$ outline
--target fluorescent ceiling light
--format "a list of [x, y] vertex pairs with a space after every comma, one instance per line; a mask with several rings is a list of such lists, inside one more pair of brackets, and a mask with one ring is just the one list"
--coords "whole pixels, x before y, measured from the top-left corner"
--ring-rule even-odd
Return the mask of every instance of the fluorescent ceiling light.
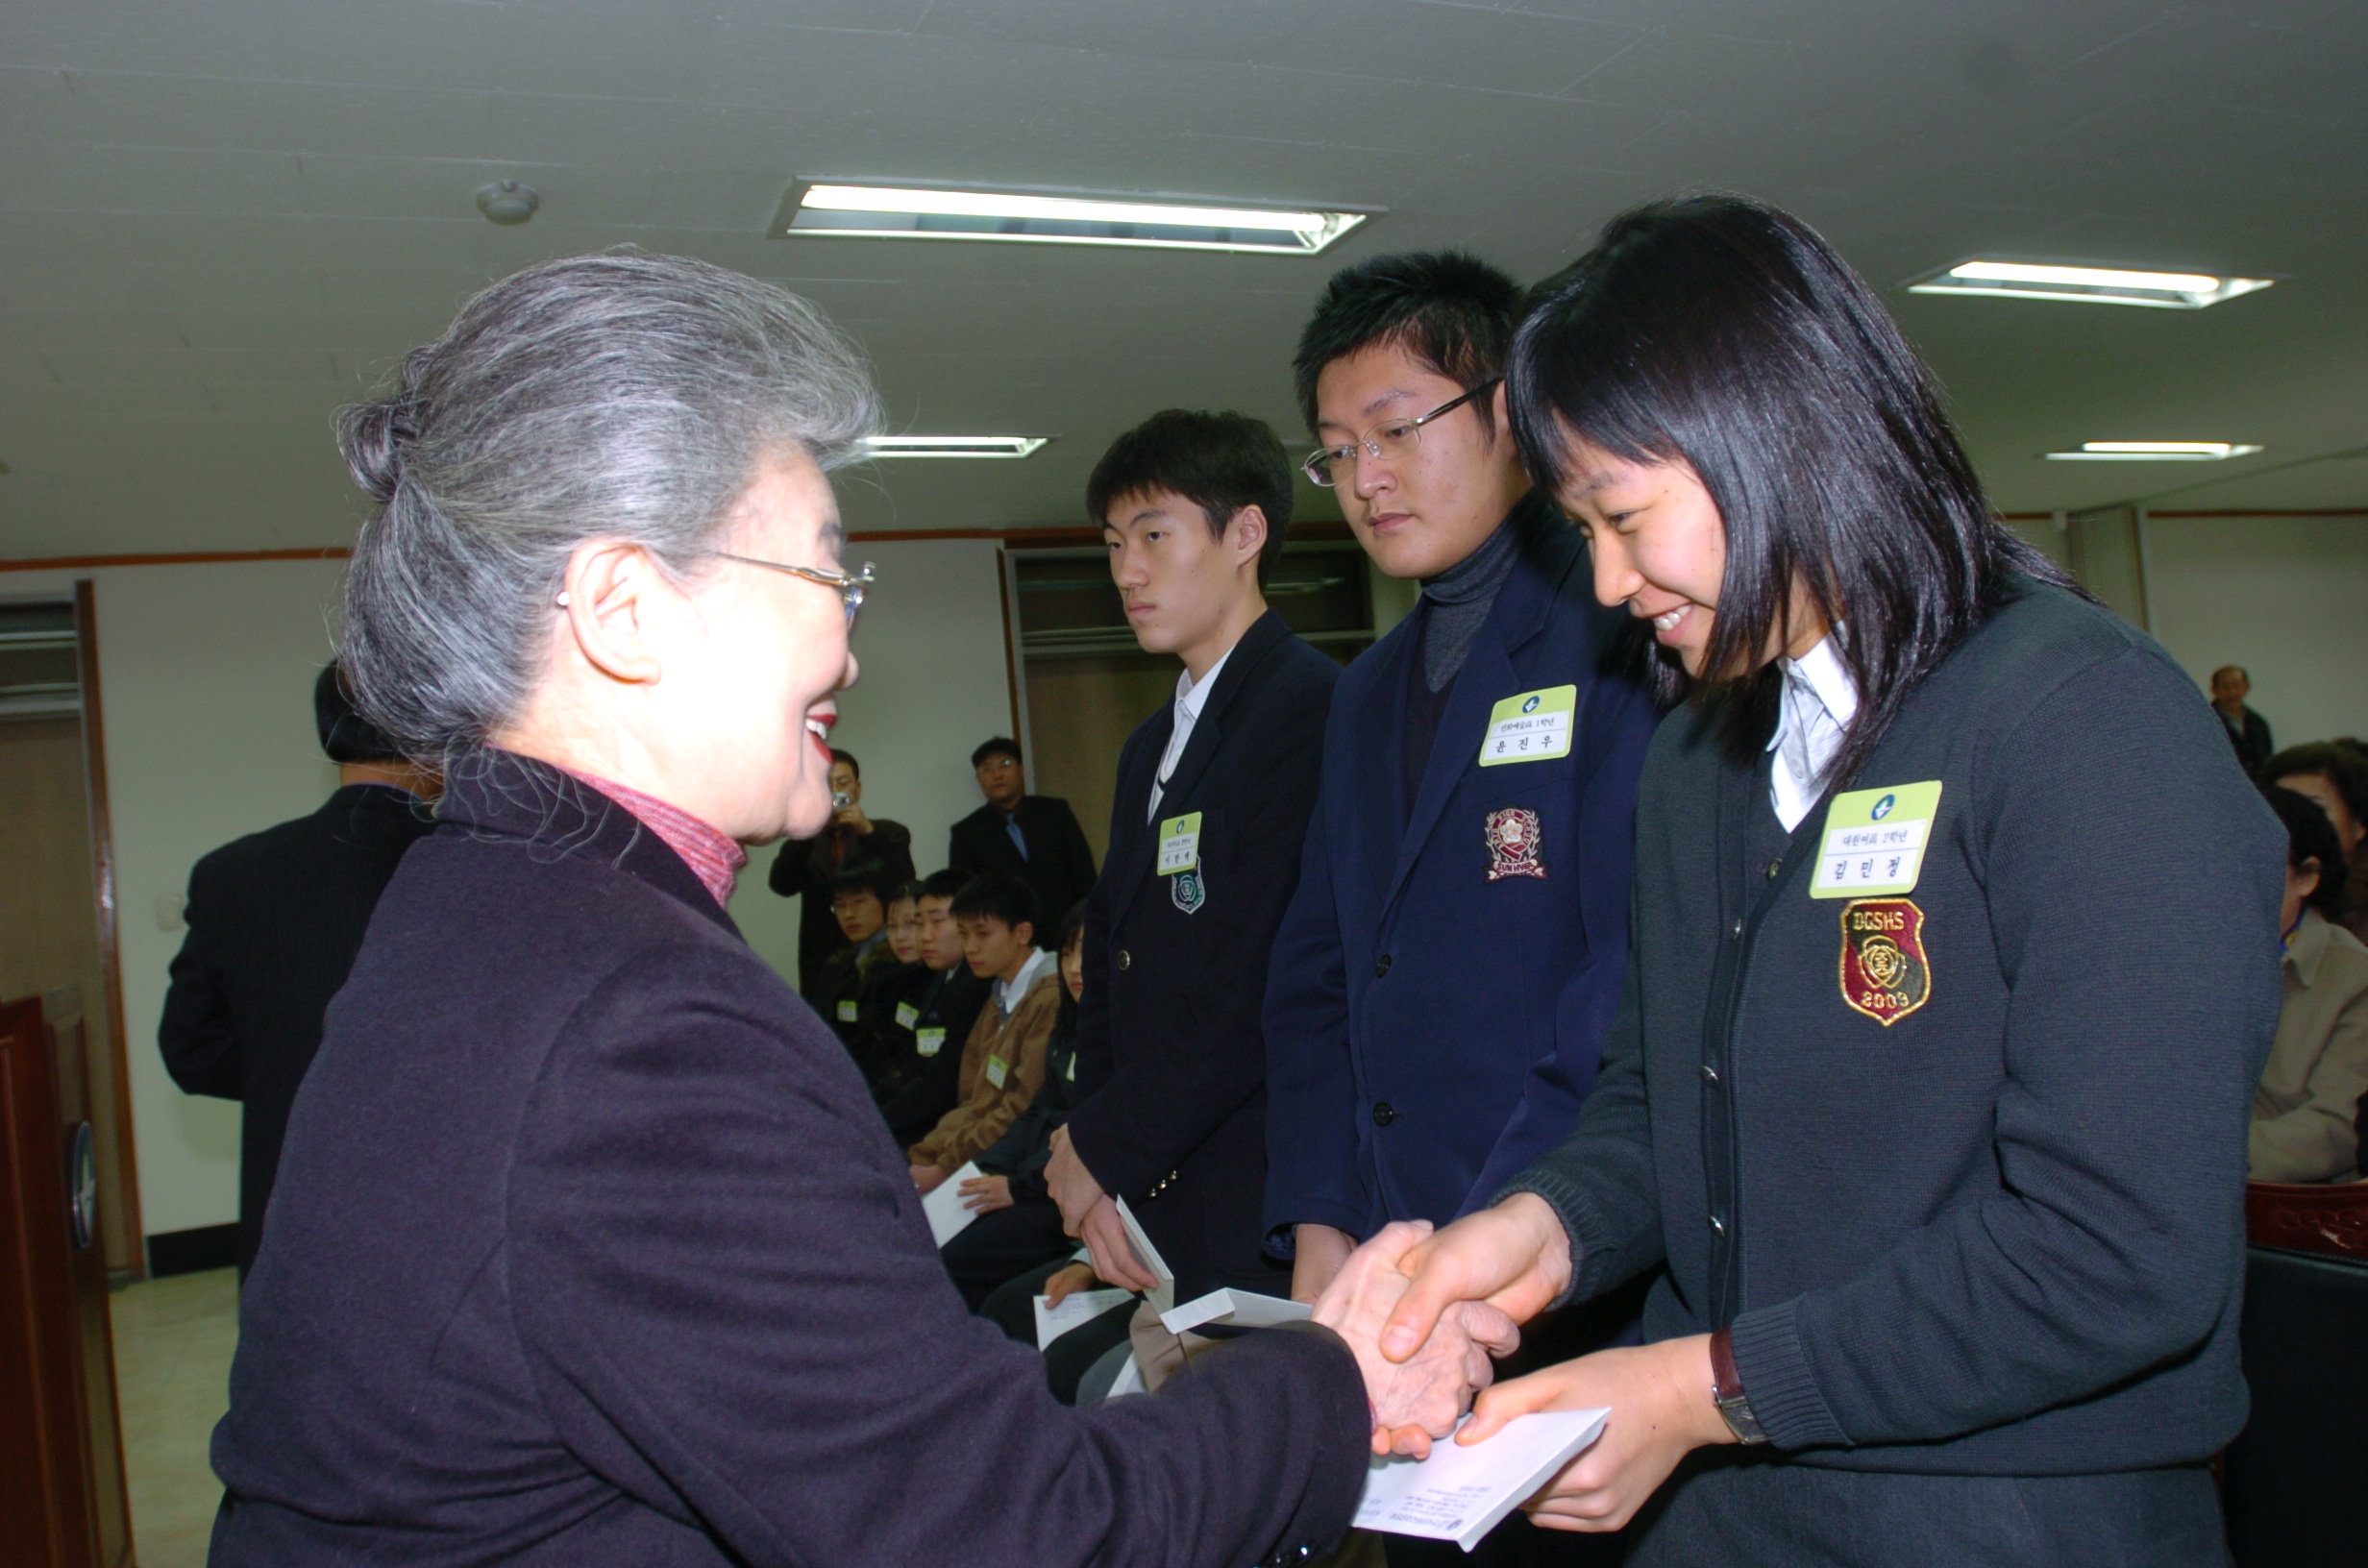
[[1044, 446], [1049, 438], [1029, 436], [919, 435], [875, 435], [864, 438], [871, 457], [987, 458], [1007, 459], [1025, 458]]
[[1909, 292], [2084, 302], [2180, 309], [2197, 309], [2271, 286], [2276, 280], [1975, 259], [1910, 284]]
[[772, 233], [776, 235], [986, 240], [1246, 252], [1316, 256], [1368, 218], [1365, 212], [1276, 210], [1180, 202], [1092, 198], [1001, 191], [810, 183], [792, 186]]
[[2260, 445], [2217, 442], [2106, 441], [2085, 443], [2078, 450], [2044, 453], [2046, 460], [2066, 461], [2217, 461], [2262, 452]]

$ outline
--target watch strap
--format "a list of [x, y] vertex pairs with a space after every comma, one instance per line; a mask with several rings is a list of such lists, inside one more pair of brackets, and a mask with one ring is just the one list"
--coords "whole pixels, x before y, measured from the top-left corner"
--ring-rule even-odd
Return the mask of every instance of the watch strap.
[[1764, 1444], [1769, 1440], [1753, 1412], [1738, 1373], [1734, 1358], [1731, 1328], [1721, 1327], [1713, 1333], [1710, 1348], [1714, 1384], [1714, 1400], [1723, 1418], [1739, 1442], [1745, 1445]]

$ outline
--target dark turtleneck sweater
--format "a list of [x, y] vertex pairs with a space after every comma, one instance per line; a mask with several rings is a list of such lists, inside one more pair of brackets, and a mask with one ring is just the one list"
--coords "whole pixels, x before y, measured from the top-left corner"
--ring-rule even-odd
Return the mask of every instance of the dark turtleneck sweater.
[[1408, 680], [1403, 813], [1410, 816], [1457, 675], [1519, 554], [1522, 541], [1552, 521], [1552, 509], [1542, 492], [1533, 490], [1517, 502], [1493, 532], [1470, 553], [1432, 578], [1424, 579], [1417, 612], [1423, 618], [1418, 630], [1420, 680]]

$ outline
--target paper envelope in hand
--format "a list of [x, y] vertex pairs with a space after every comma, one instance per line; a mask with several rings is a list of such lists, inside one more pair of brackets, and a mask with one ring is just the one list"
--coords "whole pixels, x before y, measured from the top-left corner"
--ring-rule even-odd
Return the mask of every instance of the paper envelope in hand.
[[1116, 1208], [1123, 1226], [1125, 1235], [1137, 1260], [1158, 1282], [1153, 1289], [1145, 1294], [1156, 1311], [1165, 1312], [1174, 1308], [1174, 1277], [1123, 1198], [1117, 1198]]

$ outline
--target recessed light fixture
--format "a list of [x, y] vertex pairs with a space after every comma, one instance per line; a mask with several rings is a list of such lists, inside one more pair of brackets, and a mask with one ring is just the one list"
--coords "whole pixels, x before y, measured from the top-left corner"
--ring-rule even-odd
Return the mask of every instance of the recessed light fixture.
[[1020, 191], [802, 182], [790, 188], [771, 233], [775, 236], [875, 237], [1006, 241], [1267, 253], [1298, 256], [1316, 256], [1366, 220], [1368, 212], [1253, 208], [1177, 200], [1090, 197]]
[[2084, 443], [2079, 450], [2050, 452], [2042, 454], [2049, 461], [2218, 461], [2261, 452], [2260, 445], [2218, 442], [2146, 441], [2105, 441]]
[[1975, 259], [1909, 284], [1911, 293], [1966, 295], [2109, 304], [2178, 309], [2201, 309], [2223, 301], [2272, 286], [2276, 280]]
[[876, 435], [864, 438], [871, 457], [971, 458], [1024, 459], [1046, 445], [1049, 437], [1021, 436], [923, 435]]

